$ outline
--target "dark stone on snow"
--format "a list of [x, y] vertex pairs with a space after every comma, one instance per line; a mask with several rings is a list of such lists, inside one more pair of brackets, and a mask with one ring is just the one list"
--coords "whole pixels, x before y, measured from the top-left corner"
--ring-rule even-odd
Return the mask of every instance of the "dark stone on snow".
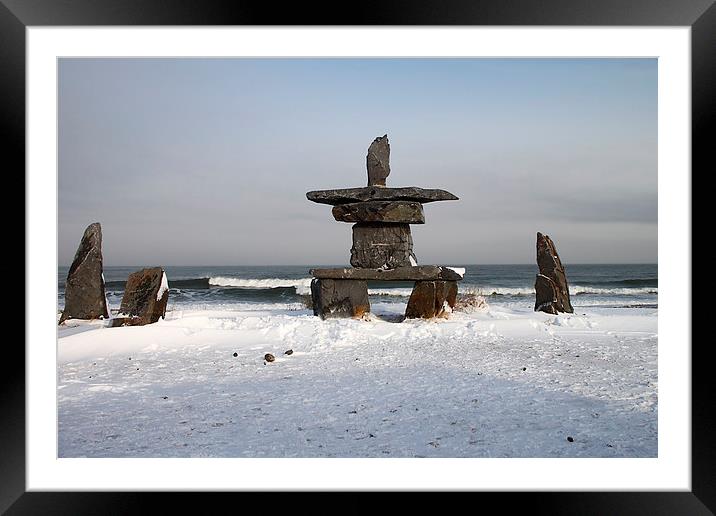
[[275, 361], [275, 357], [271, 353], [267, 353], [266, 355], [265, 353], [264, 360], [267, 362], [271, 362]]
[[390, 147], [387, 135], [381, 137], [377, 137], [369, 147], [366, 159], [368, 178], [368, 186], [385, 186], [387, 177], [390, 173], [389, 159], [390, 157]]
[[425, 219], [422, 204], [410, 201], [368, 201], [363, 202], [337, 205], [333, 207], [332, 212], [335, 220], [345, 222], [356, 222], [369, 223], [373, 222], [388, 223], [417, 224], [425, 224]]
[[291, 355], [293, 354], [293, 350], [291, 349], [284, 351], [285, 356], [286, 355]]
[[366, 281], [356, 280], [312, 279], [311, 290], [314, 314], [324, 319], [331, 318], [359, 318], [370, 311], [370, 307]]
[[457, 283], [454, 281], [416, 281], [415, 285], [411, 294], [405, 314], [405, 318], [424, 318], [443, 317], [450, 313], [455, 305], [457, 294]]
[[460, 281], [464, 278], [450, 268], [433, 265], [419, 265], [421, 266], [403, 267], [385, 270], [381, 269], [353, 268], [311, 269], [310, 274], [316, 278], [323, 279], [342, 279], [365, 280], [390, 281], [434, 281], [438, 280], [447, 281]]
[[153, 323], [164, 317], [168, 299], [169, 291], [164, 270], [160, 267], [142, 269], [131, 274], [128, 278], [120, 308], [120, 317], [132, 318], [132, 325], [143, 325]]
[[392, 269], [411, 266], [411, 258], [416, 264], [416, 259], [412, 249], [413, 243], [410, 226], [406, 224], [358, 223], [352, 227], [352, 243], [350, 263], [353, 267], [376, 269]]
[[102, 241], [101, 227], [99, 223], [93, 223], [86, 228], [68, 273], [65, 288], [65, 306], [59, 321], [60, 324], [69, 319], [88, 319], [109, 318], [109, 313], [106, 300], [105, 285], [103, 274]]
[[369, 201], [410, 201], [422, 203], [427, 203], [437, 201], [458, 200], [458, 197], [449, 192], [439, 189], [425, 189], [417, 187], [404, 187], [400, 188], [382, 187], [362, 187], [360, 188], [351, 188], [311, 191], [306, 194], [308, 200], [318, 203], [332, 205]]
[[535, 285], [536, 299], [534, 310], [554, 314], [561, 312], [573, 313], [573, 308], [571, 304], [566, 274], [553, 242], [549, 237], [537, 232], [537, 262], [539, 269], [539, 273], [536, 277]]

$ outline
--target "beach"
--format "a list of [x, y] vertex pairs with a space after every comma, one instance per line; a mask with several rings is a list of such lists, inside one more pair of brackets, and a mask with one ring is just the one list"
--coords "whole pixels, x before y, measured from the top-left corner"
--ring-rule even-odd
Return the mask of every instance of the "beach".
[[[657, 457], [657, 393], [658, 291], [655, 265], [568, 265], [574, 314], [552, 315], [533, 311], [535, 266], [468, 266], [459, 291], [483, 294], [489, 307], [471, 312], [454, 312], [444, 319], [400, 321], [411, 286], [370, 285], [371, 314], [363, 320], [321, 320], [304, 304], [310, 279], [306, 267], [167, 268], [171, 298], [165, 319], [147, 326], [110, 328], [107, 321], [68, 321], [58, 329], [59, 457]], [[116, 312], [128, 268], [105, 269], [109, 306]], [[58, 306], [62, 306], [63, 268], [58, 271]], [[276, 356], [273, 362], [265, 362], [267, 352]]]

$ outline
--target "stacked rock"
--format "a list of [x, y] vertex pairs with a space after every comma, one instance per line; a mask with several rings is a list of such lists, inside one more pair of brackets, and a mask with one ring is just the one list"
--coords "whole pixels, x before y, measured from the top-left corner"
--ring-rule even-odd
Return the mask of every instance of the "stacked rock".
[[412, 187], [392, 188], [386, 187], [386, 180], [390, 172], [390, 148], [387, 135], [375, 139], [368, 149], [366, 161], [368, 176], [368, 187], [313, 191], [306, 193], [308, 199], [317, 203], [333, 205], [332, 214], [337, 221], [354, 223], [350, 263], [353, 268], [341, 269], [314, 269], [310, 271], [314, 278], [311, 285], [314, 314], [323, 317], [359, 317], [370, 310], [367, 292], [367, 280], [394, 281], [416, 281], [406, 312], [406, 317], [432, 317], [442, 315], [454, 306], [457, 289], [455, 282], [463, 279], [460, 274], [446, 267], [432, 266], [418, 266], [409, 225], [425, 223], [423, 204], [428, 202], [459, 199], [455, 195], [443, 190]]

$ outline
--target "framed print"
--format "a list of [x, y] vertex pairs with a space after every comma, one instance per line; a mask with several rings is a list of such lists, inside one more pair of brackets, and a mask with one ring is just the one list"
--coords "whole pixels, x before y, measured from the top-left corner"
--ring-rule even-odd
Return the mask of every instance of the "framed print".
[[26, 170], [26, 347], [4, 379], [3, 471], [0, 506], [10, 514], [36, 513], [49, 505], [82, 514], [129, 501], [139, 491], [516, 491], [545, 513], [591, 512], [709, 513], [714, 506], [708, 361], [700, 344], [691, 340], [691, 171], [704, 166], [712, 111], [714, 8], [711, 2], [606, 4], [550, 5], [535, 13], [514, 2], [357, 11], [354, 20], [238, 8], [154, 4], [19, 2], [2, 0], [3, 117], [16, 169]]

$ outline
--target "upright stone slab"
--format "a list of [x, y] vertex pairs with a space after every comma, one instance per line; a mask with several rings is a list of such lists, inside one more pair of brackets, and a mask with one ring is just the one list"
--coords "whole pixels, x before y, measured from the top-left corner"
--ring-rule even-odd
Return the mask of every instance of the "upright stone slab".
[[352, 228], [353, 234], [350, 263], [354, 268], [391, 269], [401, 267], [415, 265], [417, 261], [413, 252], [413, 242], [409, 225], [393, 223], [357, 223]]
[[314, 314], [324, 319], [331, 318], [357, 318], [371, 311], [368, 297], [367, 282], [360, 280], [313, 279], [311, 283], [311, 293]]
[[573, 313], [573, 308], [571, 304], [566, 274], [553, 242], [549, 237], [538, 232], [536, 248], [537, 252], [537, 262], [539, 269], [535, 282], [536, 300], [534, 310], [554, 314], [561, 312]]
[[387, 177], [390, 173], [389, 159], [390, 155], [390, 148], [387, 135], [381, 137], [377, 137], [369, 147], [366, 159], [368, 178], [368, 186], [385, 186]]
[[442, 317], [451, 312], [455, 305], [457, 296], [457, 283], [454, 281], [416, 281], [407, 306], [405, 314], [405, 318], [425, 318]]
[[69, 319], [88, 319], [109, 318], [109, 313], [106, 298], [104, 277], [103, 276], [102, 239], [101, 224], [93, 223], [86, 228], [68, 273], [65, 288], [65, 306], [59, 322], [60, 324]]
[[131, 274], [128, 278], [120, 308], [120, 317], [113, 319], [113, 326], [135, 325], [144, 325], [154, 323], [165, 316], [169, 293], [169, 287], [165, 271], [160, 267], [142, 269]]

